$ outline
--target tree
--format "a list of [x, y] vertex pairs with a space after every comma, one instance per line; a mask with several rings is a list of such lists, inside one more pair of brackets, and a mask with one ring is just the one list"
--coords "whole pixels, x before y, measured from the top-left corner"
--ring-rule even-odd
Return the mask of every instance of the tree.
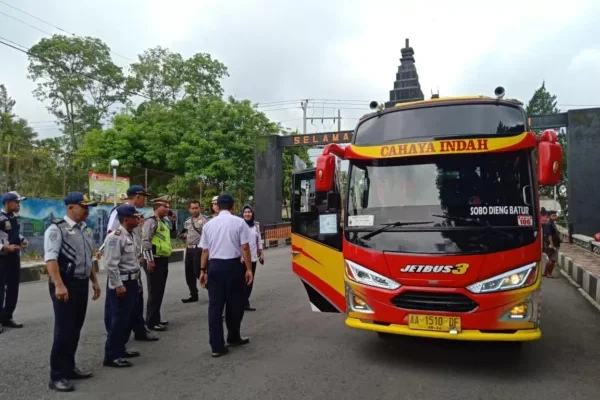
[[37, 133], [28, 125], [27, 121], [15, 115], [13, 111], [16, 101], [9, 96], [6, 87], [0, 83], [0, 150], [3, 191], [16, 190], [29, 196], [34, 196], [43, 194], [51, 198], [55, 192], [56, 184], [61, 182], [56, 180], [56, 158], [58, 153], [54, 149], [50, 149], [46, 146], [48, 142], [37, 140]]
[[159, 46], [148, 50], [138, 56], [138, 62], [131, 64], [131, 77], [128, 84], [152, 102], [156, 102], [166, 105], [171, 105], [180, 100], [191, 98], [197, 100], [203, 96], [223, 96], [223, 90], [220, 80], [229, 75], [226, 66], [217, 60], [212, 59], [210, 55], [205, 53], [199, 53], [186, 60], [182, 55]]
[[[555, 114], [560, 112], [557, 106], [557, 96], [550, 93], [546, 88], [545, 81], [543, 81], [541, 87], [536, 90], [527, 105], [526, 109], [527, 115], [542, 115]], [[561, 130], [558, 134], [558, 140], [563, 150], [563, 167], [562, 176], [564, 182], [568, 179], [567, 156], [567, 140], [565, 131]], [[540, 186], [540, 195], [541, 195], [553, 198], [554, 188], [551, 187]], [[561, 196], [557, 190], [557, 199], [563, 210], [566, 210], [567, 204], [567, 199], [565, 196]], [[536, 133], [541, 135], [541, 131]]]
[[16, 101], [10, 97], [9, 98], [8, 92], [4, 84], [0, 84], [0, 114], [7, 114], [13, 116], [12, 112], [14, 107], [16, 103]]
[[[202, 190], [204, 200], [209, 196], [225, 190], [235, 195], [238, 203], [245, 202], [254, 192], [255, 158], [256, 141], [259, 136], [280, 134], [280, 127], [269, 120], [264, 113], [260, 112], [247, 100], [240, 101], [231, 98], [226, 101], [214, 96], [203, 96], [197, 100], [187, 99], [179, 101], [168, 107], [158, 103], [148, 104], [136, 112], [126, 111], [114, 118], [112, 127], [104, 130], [96, 129], [87, 134], [83, 145], [78, 152], [78, 162], [87, 164], [104, 162], [112, 158], [120, 159], [120, 171], [126, 174], [141, 168], [164, 171], [162, 175], [149, 173], [148, 186], [151, 193], [169, 192], [182, 199], [197, 198], [200, 190], [200, 180], [204, 182]], [[284, 161], [285, 168], [291, 172], [291, 159]], [[297, 149], [295, 153], [308, 159], [307, 153]]]
[[[103, 122], [115, 112], [113, 106], [120, 103], [125, 103], [130, 92], [124, 85], [125, 78], [121, 69], [113, 63], [108, 46], [98, 38], [57, 35], [50, 38], [43, 38], [29, 50], [29, 78], [39, 83], [33, 93], [40, 101], [49, 102], [48, 111], [57, 118], [66, 136], [65, 149], [63, 193], [67, 189], [67, 167], [72, 167], [72, 155], [82, 143], [84, 135], [88, 130], [101, 128]], [[85, 174], [76, 175], [82, 180]], [[81, 187], [82, 182], [78, 182], [77, 186]]]

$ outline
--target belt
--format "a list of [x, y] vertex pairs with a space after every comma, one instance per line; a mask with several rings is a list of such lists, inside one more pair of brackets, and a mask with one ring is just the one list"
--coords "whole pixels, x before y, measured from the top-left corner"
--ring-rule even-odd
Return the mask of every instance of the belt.
[[196, 245], [186, 245], [186, 247], [190, 249], [195, 248], [193, 249], [198, 248], [198, 244], [194, 244]]
[[139, 271], [122, 273], [120, 275], [122, 281], [136, 280], [138, 279], [140, 275], [140, 271], [138, 270]]

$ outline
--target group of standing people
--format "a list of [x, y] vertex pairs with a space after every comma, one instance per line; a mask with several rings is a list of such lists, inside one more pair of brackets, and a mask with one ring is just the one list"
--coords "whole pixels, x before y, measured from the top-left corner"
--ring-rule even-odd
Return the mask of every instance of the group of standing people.
[[[162, 318], [161, 311], [168, 274], [173, 222], [169, 217], [170, 195], [151, 200], [154, 214], [145, 219], [138, 209], [145, 206], [149, 195], [143, 186], [133, 185], [127, 190], [127, 202], [111, 210], [107, 226], [107, 235], [101, 248], [93, 255], [93, 231], [86, 223], [92, 207], [98, 205], [81, 192], [71, 192], [63, 199], [66, 209], [64, 217], [53, 221], [44, 233], [44, 260], [49, 277], [48, 288], [54, 312], [54, 329], [50, 360], [50, 388], [63, 393], [74, 390], [71, 380], [91, 378], [93, 374], [79, 368], [75, 361], [81, 330], [85, 321], [91, 285], [91, 297], [94, 302], [101, 297], [101, 288], [94, 262], [94, 256], [102, 262], [107, 275], [104, 323], [107, 332], [103, 365], [116, 368], [131, 367], [130, 358], [139, 357], [140, 353], [126, 348], [132, 332], [137, 341], [159, 341], [153, 331], [166, 331], [169, 322]], [[257, 263], [265, 263], [259, 224], [255, 221], [253, 207], [245, 204], [239, 217], [233, 215], [234, 199], [230, 194], [212, 198], [212, 216], [202, 217], [200, 203], [194, 200], [189, 203], [190, 216], [178, 236], [186, 242], [185, 270], [190, 296], [183, 303], [197, 302], [199, 297], [197, 283], [207, 290], [209, 301], [209, 341], [214, 358], [228, 353], [228, 348], [249, 343], [249, 339], [241, 336], [241, 323], [245, 311], [256, 311], [249, 303]], [[0, 334], [5, 327], [22, 328], [22, 324], [13, 319], [18, 297], [20, 269], [20, 252], [28, 246], [28, 241], [20, 233], [20, 202], [26, 199], [15, 192], [3, 194], [0, 216]], [[142, 268], [146, 274], [148, 294], [145, 319]], [[227, 338], [224, 337], [223, 318], [227, 327]]]
[[[53, 221], [44, 233], [44, 259], [49, 277], [48, 288], [55, 316], [53, 342], [50, 357], [50, 388], [60, 392], [75, 390], [71, 380], [91, 378], [93, 373], [82, 370], [76, 365], [75, 356], [86, 316], [91, 283], [92, 301], [101, 297], [101, 287], [94, 264], [94, 256], [101, 260], [107, 275], [104, 320], [107, 335], [105, 344], [103, 365], [116, 368], [131, 367], [130, 359], [141, 355], [138, 351], [128, 350], [127, 345], [132, 331], [136, 340], [155, 341], [160, 339], [151, 331], [166, 331], [168, 323], [161, 315], [171, 252], [171, 228], [168, 222], [170, 196], [164, 196], [151, 200], [154, 214], [145, 219], [138, 209], [145, 206], [149, 195], [142, 186], [134, 185], [127, 190], [127, 202], [111, 210], [107, 228], [107, 235], [101, 248], [93, 255], [93, 232], [86, 224], [91, 208], [97, 205], [81, 192], [70, 192], [64, 199], [66, 210], [65, 217]], [[254, 220], [254, 212], [251, 206], [244, 206], [241, 217], [232, 215], [234, 203], [232, 196], [226, 194], [213, 198], [213, 216], [206, 218], [202, 216], [199, 201], [190, 201], [189, 206], [191, 216], [186, 220], [180, 237], [186, 241], [186, 279], [190, 292], [190, 298], [181, 300], [185, 303], [198, 301], [197, 280], [209, 293], [209, 340], [214, 358], [227, 353], [229, 347], [250, 343], [240, 332], [244, 311], [251, 311], [249, 300], [257, 262], [264, 262], [259, 225]], [[0, 257], [17, 252], [29, 244], [19, 233], [18, 217], [19, 203], [23, 198], [14, 193], [3, 195], [4, 208], [0, 214]], [[15, 289], [11, 285], [1, 309], [4, 326], [23, 327], [12, 319], [16, 298]], [[145, 318], [141, 269], [145, 271], [148, 293]], [[0, 278], [10, 280], [9, 268], [2, 268]], [[226, 343], [223, 328], [224, 317], [228, 333]]]

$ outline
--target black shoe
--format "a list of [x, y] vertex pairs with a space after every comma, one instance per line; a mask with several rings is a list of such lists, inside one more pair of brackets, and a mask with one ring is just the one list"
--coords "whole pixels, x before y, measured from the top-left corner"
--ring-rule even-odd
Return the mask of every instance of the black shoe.
[[211, 354], [211, 356], [214, 358], [220, 357], [229, 353], [229, 350], [225, 347], [223, 350], [215, 352], [214, 350]]
[[186, 299], [184, 299], [181, 300], [183, 304], [187, 303], [198, 302], [199, 300], [199, 299], [198, 295], [190, 295], [190, 297]]
[[122, 354], [122, 358], [135, 358], [140, 356], [141, 355], [140, 352], [131, 350], [124, 350], [126, 351]]
[[83, 371], [77, 368], [74, 368], [74, 369], [68, 376], [69, 379], [76, 380], [87, 379], [92, 377], [93, 375], [91, 372]]
[[3, 329], [4, 331], [2, 324], [0, 324], [0, 334], [3, 333]]
[[23, 324], [22, 323], [18, 323], [12, 319], [2, 322], [2, 325], [5, 327], [14, 328], [18, 329], [23, 328]]
[[168, 324], [169, 326], [169, 321], [161, 321], [160, 320], [159, 325], [165, 326], [165, 328]]
[[249, 343], [251, 339], [247, 338], [239, 338], [238, 340], [232, 341], [227, 340], [227, 346], [230, 347], [236, 347], [244, 345]]
[[120, 368], [131, 367], [133, 364], [126, 360], [120, 358], [112, 361], [105, 361], [102, 365], [109, 367]]
[[247, 306], [243, 309], [246, 311], [256, 311], [256, 308], [249, 306]]
[[163, 325], [159, 324], [158, 324], [154, 326], [150, 326], [149, 329], [156, 331], [166, 331], [167, 329], [167, 327]]
[[69, 382], [65, 379], [55, 380], [50, 380], [49, 384], [49, 388], [56, 391], [61, 392], [70, 392], [74, 390], [74, 386]]
[[134, 338], [137, 341], [158, 341], [159, 339], [160, 338], [154, 335], [150, 332], [148, 332], [143, 335], [135, 335]]

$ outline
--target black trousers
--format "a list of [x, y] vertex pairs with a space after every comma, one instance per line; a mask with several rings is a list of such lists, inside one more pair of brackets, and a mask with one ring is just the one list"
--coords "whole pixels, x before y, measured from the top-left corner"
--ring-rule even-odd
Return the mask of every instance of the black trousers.
[[[254, 281], [254, 279], [251, 284], [246, 286], [247, 290], [247, 296], [245, 306], [248, 307], [250, 306], [250, 302], [249, 299], [252, 292]], [[257, 262], [252, 262], [252, 270], [253, 276], [255, 276], [257, 264]], [[245, 264], [242, 264], [244, 267], [245, 269]]]
[[55, 319], [54, 326], [54, 336], [50, 359], [50, 379], [55, 380], [66, 378], [72, 372], [76, 365], [75, 360], [75, 356], [80, 338], [80, 333], [86, 317], [89, 294], [89, 288], [90, 284], [89, 279], [75, 280], [65, 281], [65, 285], [68, 291], [69, 298], [67, 302], [62, 301], [57, 299], [55, 295], [55, 286], [51, 281], [49, 284], [49, 291], [53, 306]]
[[131, 330], [136, 338], [142, 338], [147, 335], [147, 331], [145, 322], [144, 317], [144, 303], [143, 284], [140, 274], [140, 278], [138, 284], [138, 291], [131, 320]]
[[13, 319], [13, 314], [16, 308], [18, 299], [20, 280], [20, 254], [9, 254], [4, 256], [0, 256], [0, 323]]
[[197, 297], [199, 292], [197, 282], [199, 278], [200, 272], [200, 266], [202, 249], [198, 248], [187, 248], [185, 258], [185, 276], [186, 282], [189, 288], [190, 296]]
[[168, 274], [168, 257], [154, 257], [155, 267], [152, 273], [145, 267], [147, 279], [148, 294], [146, 314], [146, 322], [148, 327], [152, 327], [158, 325], [161, 320], [161, 315], [160, 313], [165, 291]]
[[122, 282], [126, 290], [125, 295], [121, 297], [117, 296], [116, 289], [108, 289], [106, 296], [106, 309], [109, 313], [108, 319], [107, 338], [105, 345], [105, 351], [104, 362], [111, 362], [121, 357], [126, 350], [125, 346], [130, 336], [131, 321], [138, 295], [138, 280], [130, 280]]
[[225, 346], [222, 316], [225, 306], [225, 320], [228, 332], [227, 338], [227, 342], [234, 342], [240, 339], [240, 330], [244, 312], [244, 307], [247, 297], [245, 278], [245, 269], [244, 265], [240, 263], [239, 258], [225, 260], [223, 259], [211, 259], [208, 268], [208, 285], [209, 307], [208, 313], [209, 321], [209, 340], [212, 351], [217, 352], [223, 350]]

